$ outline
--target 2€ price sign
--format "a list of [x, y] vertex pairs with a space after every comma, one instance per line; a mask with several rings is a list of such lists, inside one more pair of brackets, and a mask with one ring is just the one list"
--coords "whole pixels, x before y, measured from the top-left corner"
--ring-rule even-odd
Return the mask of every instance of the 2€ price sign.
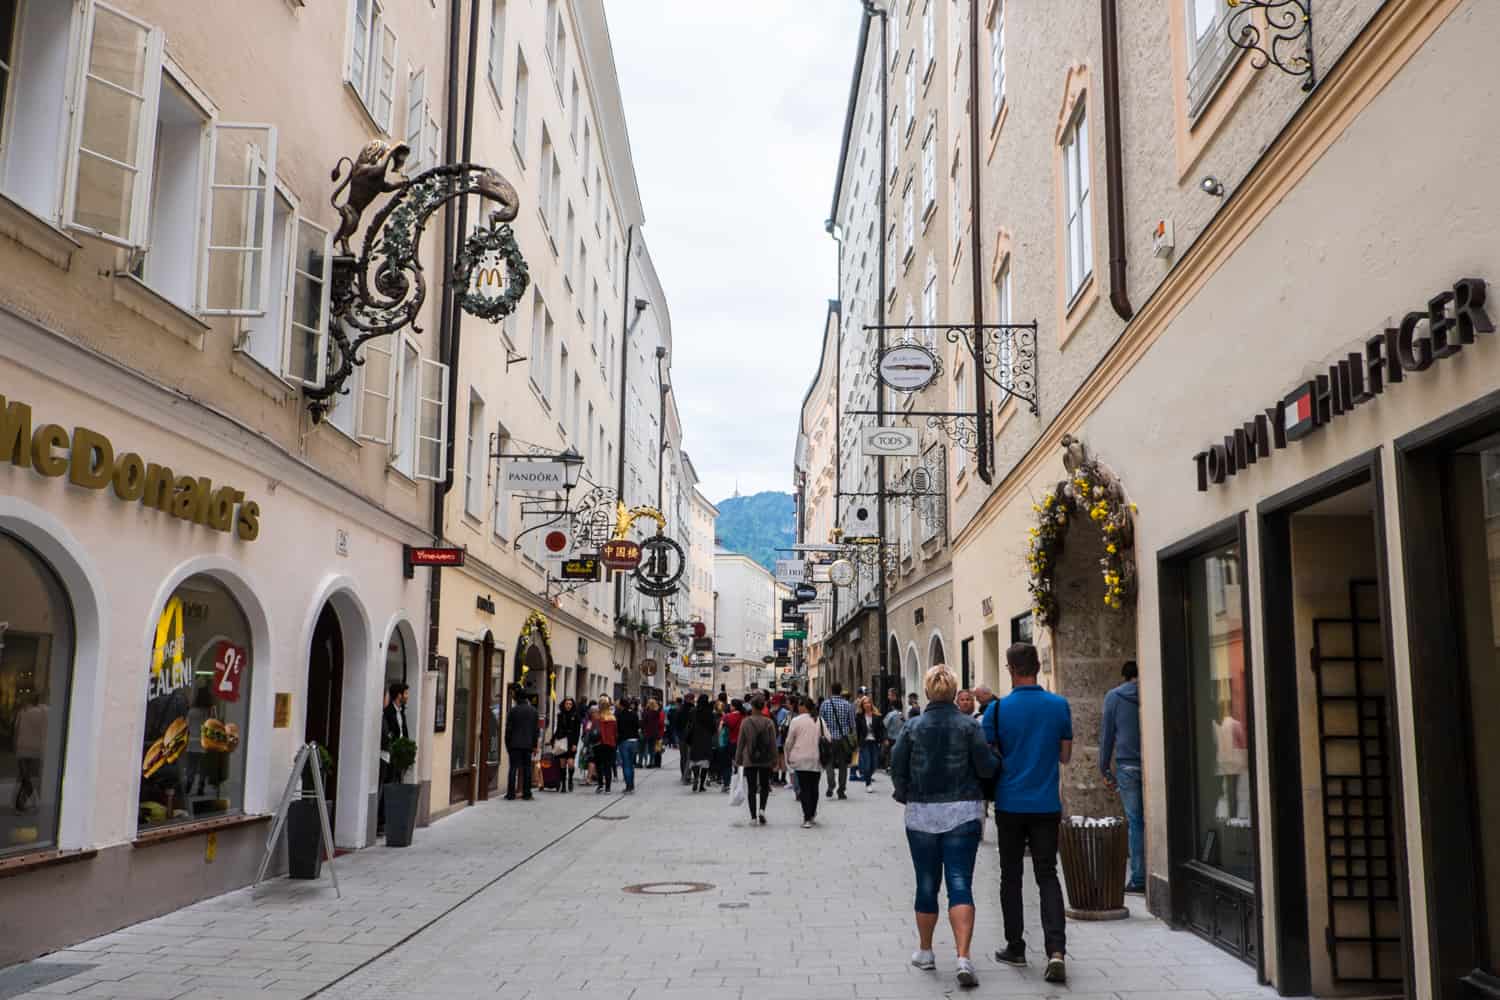
[[214, 692], [218, 700], [226, 702], [237, 702], [241, 695], [243, 674], [247, 663], [247, 657], [244, 649], [232, 643], [225, 641], [220, 643], [216, 651], [214, 663]]

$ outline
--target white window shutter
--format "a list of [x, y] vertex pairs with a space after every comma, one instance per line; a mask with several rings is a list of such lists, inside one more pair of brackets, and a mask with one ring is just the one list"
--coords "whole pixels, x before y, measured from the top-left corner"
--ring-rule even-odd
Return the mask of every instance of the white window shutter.
[[359, 438], [383, 444], [392, 444], [393, 438], [391, 431], [394, 412], [398, 367], [389, 338], [375, 338], [366, 343], [364, 348], [365, 362], [362, 371], [357, 431]]
[[[76, 107], [71, 125], [71, 142], [63, 216], [65, 224], [117, 245], [144, 246], [146, 237], [164, 42], [162, 31], [100, 1], [88, 6], [75, 89]], [[101, 112], [91, 116], [90, 106], [97, 102]]]
[[290, 300], [286, 341], [286, 359], [283, 374], [289, 381], [316, 388], [324, 384], [327, 374], [331, 279], [332, 235], [329, 230], [300, 216], [296, 221], [293, 245]]
[[204, 258], [200, 272], [201, 287], [199, 299], [206, 315], [264, 316], [271, 269], [265, 266], [274, 208], [277, 131], [275, 125], [259, 123], [215, 123], [210, 144], [210, 180], [205, 218]]
[[376, 83], [374, 105], [371, 110], [376, 122], [388, 133], [392, 133], [394, 126], [393, 116], [397, 62], [397, 35], [386, 19], [382, 18], [380, 22], [381, 34], [379, 40], [378, 63], [374, 68]]
[[424, 130], [427, 121], [428, 107], [425, 95], [425, 69], [416, 69], [409, 77], [407, 96], [407, 111], [404, 140], [411, 150], [409, 161], [412, 165], [412, 174], [419, 173], [433, 165], [425, 160], [427, 149], [424, 139]]
[[370, 0], [349, 0], [351, 31], [351, 45], [348, 56], [345, 78], [359, 93], [364, 94], [364, 82], [366, 78], [369, 47], [370, 17]]
[[417, 451], [413, 478], [441, 482], [445, 477], [447, 411], [450, 404], [448, 397], [448, 381], [449, 365], [423, 357], [419, 363], [416, 416], [417, 424], [415, 437]]

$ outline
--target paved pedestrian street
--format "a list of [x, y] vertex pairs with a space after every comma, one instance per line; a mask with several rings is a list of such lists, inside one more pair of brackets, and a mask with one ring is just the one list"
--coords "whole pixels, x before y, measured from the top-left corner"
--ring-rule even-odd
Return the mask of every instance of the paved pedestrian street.
[[[691, 998], [922, 998], [955, 994], [953, 956], [945, 919], [939, 925], [936, 974], [911, 969], [913, 879], [898, 805], [883, 774], [871, 794], [851, 785], [848, 801], [821, 799], [818, 827], [804, 831], [792, 793], [773, 791], [769, 826], [755, 827], [716, 790], [695, 795], [679, 784], [673, 755], [661, 770], [641, 772], [636, 795], [540, 794], [531, 803], [494, 801], [472, 807], [423, 830], [408, 850], [373, 848], [337, 859], [342, 899], [326, 878], [314, 883], [279, 880], [222, 896], [0, 973], [0, 998], [69, 996], [217, 1000], [317, 997], [374, 1000], [606, 996], [616, 1000]], [[1069, 980], [1065, 987], [1042, 983], [1035, 887], [1028, 884], [1028, 927], [1033, 963], [1022, 970], [996, 964], [991, 954], [1001, 943], [997, 859], [990, 829], [976, 870], [977, 926], [974, 954], [982, 983], [967, 996], [1211, 1000], [1275, 996], [1255, 983], [1253, 970], [1187, 932], [1176, 932], [1145, 914], [1140, 897], [1127, 897], [1130, 919], [1103, 923], [1069, 922]], [[667, 894], [627, 893], [626, 886], [662, 882], [703, 884], [701, 891]]]

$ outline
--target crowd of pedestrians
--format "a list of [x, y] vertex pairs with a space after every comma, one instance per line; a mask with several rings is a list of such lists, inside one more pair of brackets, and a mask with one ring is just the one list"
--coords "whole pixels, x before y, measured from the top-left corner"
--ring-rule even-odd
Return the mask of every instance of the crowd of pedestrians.
[[[1000, 698], [985, 684], [961, 690], [953, 671], [938, 663], [924, 676], [925, 709], [914, 692], [887, 691], [883, 712], [863, 687], [852, 702], [836, 682], [822, 701], [794, 694], [752, 691], [746, 699], [700, 693], [669, 702], [599, 699], [582, 706], [569, 697], [558, 706], [549, 753], [559, 763], [547, 786], [570, 792], [579, 773], [601, 794], [610, 793], [618, 770], [626, 794], [634, 791], [636, 769], [661, 767], [663, 747], [677, 747], [681, 782], [695, 794], [716, 790], [747, 806], [752, 826], [766, 826], [772, 791], [783, 786], [796, 796], [804, 830], [818, 825], [819, 797], [845, 799], [851, 777], [873, 794], [877, 772], [888, 768], [893, 798], [904, 805], [904, 825], [915, 876], [916, 968], [934, 971], [933, 936], [940, 916], [939, 891], [945, 889], [956, 954], [956, 980], [964, 988], [979, 983], [971, 952], [975, 918], [973, 879], [978, 849], [992, 810], [999, 858], [1004, 947], [994, 952], [996, 961], [1018, 967], [1028, 964], [1022, 900], [1023, 863], [1028, 854], [1039, 893], [1045, 981], [1066, 982], [1065, 909], [1057, 865], [1061, 816], [1060, 769], [1071, 760], [1073, 733], [1070, 703], [1039, 685], [1039, 653], [1030, 643], [1016, 643], [1005, 652], [1011, 691]], [[1119, 791], [1130, 835], [1128, 892], [1143, 892], [1144, 870], [1138, 671], [1131, 661], [1103, 704], [1099, 765], [1107, 784]], [[506, 745], [512, 759], [506, 798], [532, 798], [532, 759], [546, 724], [525, 696], [519, 695], [508, 719]]]

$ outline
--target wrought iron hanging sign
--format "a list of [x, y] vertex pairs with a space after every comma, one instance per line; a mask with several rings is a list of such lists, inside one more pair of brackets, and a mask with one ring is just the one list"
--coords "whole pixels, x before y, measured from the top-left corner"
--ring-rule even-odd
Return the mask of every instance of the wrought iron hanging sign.
[[659, 534], [648, 539], [641, 544], [642, 554], [640, 564], [634, 572], [638, 591], [649, 597], [666, 597], [677, 592], [677, 585], [685, 569], [685, 554], [678, 543], [664, 535]]
[[[1311, 0], [1226, 0], [1230, 11], [1226, 25], [1229, 41], [1238, 48], [1251, 52], [1252, 66], [1258, 70], [1272, 64], [1289, 75], [1305, 77], [1301, 89], [1309, 93], [1316, 84], [1311, 14]], [[1261, 12], [1264, 25], [1255, 16], [1255, 12]]]
[[903, 343], [885, 349], [877, 354], [876, 375], [881, 382], [893, 390], [904, 392], [917, 392], [929, 386], [942, 374], [942, 364], [937, 355], [923, 346], [911, 343]]
[[[460, 305], [471, 314], [495, 323], [512, 313], [530, 281], [527, 267], [509, 224], [520, 213], [516, 189], [494, 170], [473, 164], [440, 165], [409, 179], [400, 173], [411, 150], [406, 144], [371, 140], [353, 160], [341, 158], [330, 177], [339, 183], [330, 199], [341, 217], [331, 264], [328, 374], [322, 386], [304, 388], [315, 423], [330, 412], [335, 396], [349, 392], [345, 386], [355, 367], [365, 364], [359, 350], [370, 341], [410, 326], [415, 330], [427, 294], [427, 279], [420, 261], [420, 242], [430, 219], [443, 205], [474, 193], [500, 206], [489, 213], [489, 228], [481, 228], [466, 240], [450, 278], [458, 285]], [[378, 197], [393, 195], [373, 217], [356, 252], [349, 241], [356, 236], [363, 214]]]

